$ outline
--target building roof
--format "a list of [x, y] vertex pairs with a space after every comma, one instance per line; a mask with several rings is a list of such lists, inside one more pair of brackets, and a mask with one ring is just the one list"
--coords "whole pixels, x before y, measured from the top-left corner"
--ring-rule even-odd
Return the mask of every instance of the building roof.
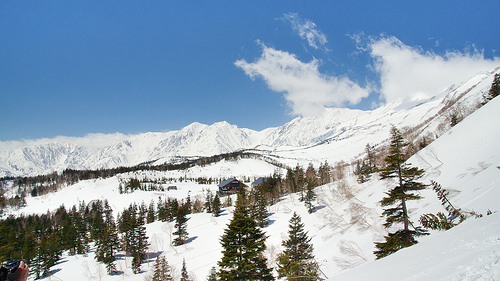
[[235, 180], [235, 178], [230, 178], [226, 180], [219, 184], [218, 187], [223, 187]]
[[258, 186], [264, 183], [267, 179], [267, 177], [259, 177], [258, 179], [254, 181], [251, 185], [254, 186]]

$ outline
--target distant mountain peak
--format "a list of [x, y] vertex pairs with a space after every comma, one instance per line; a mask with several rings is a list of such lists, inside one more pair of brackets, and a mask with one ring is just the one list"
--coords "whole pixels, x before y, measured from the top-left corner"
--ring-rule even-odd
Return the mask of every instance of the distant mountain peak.
[[[326, 108], [320, 116], [298, 117], [279, 127], [265, 129], [260, 132], [236, 126], [225, 121], [216, 122], [210, 125], [194, 122], [177, 131], [146, 133], [136, 135], [110, 134], [90, 134], [84, 137], [59, 137], [47, 139], [0, 142], [0, 176], [19, 176], [44, 174], [69, 168], [76, 169], [88, 169], [111, 168], [119, 166], [131, 166], [155, 160], [165, 162], [175, 156], [208, 156], [236, 151], [237, 150], [258, 148], [267, 151], [286, 151], [289, 147], [298, 152], [288, 157], [294, 161], [319, 161], [327, 158], [333, 162], [349, 158], [362, 152], [366, 143], [375, 143], [383, 141], [388, 135], [388, 127], [392, 124], [399, 126], [414, 126], [436, 115], [451, 100], [462, 98], [470, 104], [477, 102], [490, 87], [495, 72], [481, 73], [461, 84], [455, 86], [424, 100], [402, 101], [384, 105], [376, 109], [367, 111], [344, 108]], [[329, 146], [314, 153], [308, 148], [324, 144]]]

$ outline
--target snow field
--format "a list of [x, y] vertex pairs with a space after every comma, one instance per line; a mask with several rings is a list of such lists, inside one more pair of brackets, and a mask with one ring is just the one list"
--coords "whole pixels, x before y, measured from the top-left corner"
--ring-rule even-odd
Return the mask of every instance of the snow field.
[[[289, 194], [269, 208], [270, 225], [263, 229], [268, 237], [266, 255], [271, 265], [281, 249], [281, 241], [287, 237], [288, 221], [294, 211], [301, 216], [315, 249], [314, 253], [326, 280], [500, 280], [500, 195], [500, 132], [498, 123], [500, 112], [500, 99], [494, 99], [412, 157], [408, 162], [427, 171], [422, 180], [425, 184], [435, 180], [450, 192], [450, 200], [455, 207], [485, 215], [489, 209], [494, 214], [477, 219], [471, 218], [447, 232], [432, 231], [430, 236], [418, 238], [419, 244], [399, 251], [391, 256], [375, 261], [373, 253], [375, 241], [381, 241], [387, 230], [383, 228], [382, 209], [378, 203], [392, 183], [386, 180], [382, 181], [375, 175], [366, 183], [358, 184], [352, 176], [339, 181], [315, 188], [317, 199], [315, 212], [309, 214], [303, 203], [299, 201], [299, 194]], [[274, 167], [258, 160], [245, 159], [236, 161], [225, 161], [203, 167], [195, 167], [185, 171], [133, 173], [107, 179], [85, 181], [64, 188], [57, 192], [35, 198], [27, 197], [28, 206], [15, 213], [43, 213], [64, 204], [67, 208], [83, 200], [87, 203], [96, 199], [107, 199], [116, 213], [127, 207], [133, 202], [147, 204], [161, 196], [168, 196], [183, 199], [189, 194], [193, 198], [208, 189], [216, 191], [217, 185], [199, 185], [191, 182], [175, 183], [179, 190], [162, 193], [137, 191], [129, 194], [118, 194], [119, 179], [144, 176], [151, 178], [203, 177], [234, 176], [265, 176], [274, 173]], [[163, 253], [178, 276], [184, 258], [191, 275], [197, 280], [205, 280], [211, 267], [217, 264], [221, 257], [220, 237], [232, 216], [232, 208], [226, 208], [218, 219], [204, 213], [188, 215], [189, 244], [176, 247], [170, 245], [173, 223], [157, 222], [147, 225], [151, 253]], [[136, 275], [131, 273], [129, 257], [118, 256], [117, 267], [121, 274], [110, 276], [106, 275], [102, 265], [97, 265], [91, 253], [87, 256], [66, 256], [54, 268], [50, 280], [144, 280], [152, 271], [154, 256], [142, 266], [143, 273]], [[410, 216], [416, 225], [421, 214], [444, 211], [434, 192], [430, 189], [421, 191], [424, 200], [409, 202]], [[347, 152], [333, 151], [328, 145], [310, 148], [316, 153], [307, 156], [311, 158], [355, 153], [345, 140]], [[298, 154], [308, 154], [303, 151], [282, 151], [292, 163]], [[372, 131], [366, 131], [368, 135], [356, 136], [360, 141], [375, 140], [370, 135]]]

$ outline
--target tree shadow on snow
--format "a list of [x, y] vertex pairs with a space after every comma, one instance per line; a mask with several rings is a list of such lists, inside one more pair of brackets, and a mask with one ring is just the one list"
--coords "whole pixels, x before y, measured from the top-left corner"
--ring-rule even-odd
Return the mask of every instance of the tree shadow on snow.
[[309, 213], [315, 213], [317, 211], [322, 209], [326, 207], [327, 206], [321, 205], [319, 206], [314, 207], [314, 209]]
[[162, 254], [163, 254], [163, 251], [157, 251], [159, 252], [154, 252], [148, 253], [148, 259], [150, 262], [154, 262], [156, 258]]
[[56, 268], [58, 269], [50, 270], [50, 271], [49, 275], [45, 278], [48, 278], [50, 281], [50, 276], [54, 275], [56, 273], [61, 271], [63, 269], [59, 268]]
[[197, 236], [193, 236], [195, 237], [191, 237], [185, 241], [187, 242], [185, 243], [189, 243], [193, 241], [199, 237]]
[[124, 273], [125, 272], [120, 270], [116, 270], [114, 271], [109, 275], [114, 276], [123, 275]]
[[276, 220], [268, 220], [266, 226], [264, 227], [268, 227], [276, 222]]
[[68, 260], [67, 259], [64, 259], [57, 261], [55, 265], [57, 265], [62, 264], [68, 262]]

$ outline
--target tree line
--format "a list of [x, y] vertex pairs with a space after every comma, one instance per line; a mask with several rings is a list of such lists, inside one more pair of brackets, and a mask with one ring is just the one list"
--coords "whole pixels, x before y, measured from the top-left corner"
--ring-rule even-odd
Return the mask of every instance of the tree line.
[[[271, 160], [264, 156], [251, 152], [238, 151], [207, 157], [200, 157], [195, 159], [185, 158], [181, 158], [179, 163], [165, 163], [157, 165], [153, 165], [146, 163], [130, 167], [122, 167], [91, 170], [84, 170], [66, 169], [61, 172], [54, 172], [49, 174], [25, 177], [6, 177], [0, 178], [1, 188], [8, 180], [13, 182], [13, 190], [17, 190], [17, 196], [10, 198], [4, 198], [3, 194], [0, 194], [0, 208], [3, 210], [7, 205], [12, 206], [21, 206], [25, 204], [24, 198], [29, 194], [33, 196], [38, 196], [57, 191], [65, 186], [74, 184], [80, 181], [99, 178], [106, 179], [121, 174], [140, 171], [160, 171], [183, 170], [196, 166], [203, 166], [218, 162], [222, 160], [253, 159], [262, 159], [269, 162]], [[209, 183], [215, 179], [198, 178], [193, 180], [202, 183]], [[274, 165], [281, 166], [279, 163], [273, 162]]]

